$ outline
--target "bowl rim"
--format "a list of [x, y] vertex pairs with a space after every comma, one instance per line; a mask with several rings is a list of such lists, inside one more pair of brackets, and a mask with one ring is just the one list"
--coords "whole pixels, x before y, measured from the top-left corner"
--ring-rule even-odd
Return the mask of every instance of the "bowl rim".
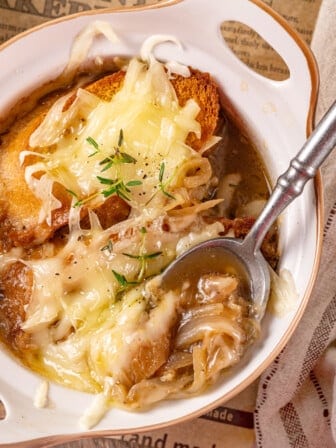
[[[241, 392], [257, 379], [261, 374], [274, 360], [282, 350], [292, 335], [301, 319], [310, 298], [318, 273], [321, 257], [323, 237], [323, 221], [324, 215], [323, 198], [324, 194], [320, 169], [314, 180], [316, 203], [315, 210], [317, 219], [316, 224], [316, 251], [311, 275], [299, 307], [294, 318], [279, 342], [260, 365], [246, 378], [222, 397], [201, 408], [186, 415], [166, 422], [128, 429], [93, 430], [63, 435], [53, 435], [34, 439], [34, 446], [46, 447], [50, 444], [63, 443], [93, 437], [102, 437], [145, 432], [169, 427], [178, 423], [183, 423], [206, 413], [234, 397]], [[311, 89], [308, 112], [306, 122], [306, 138], [310, 135], [313, 130], [319, 87], [319, 77], [318, 66], [314, 56], [308, 45], [291, 25], [277, 12], [261, 0], [249, 0], [273, 18], [290, 36], [301, 50], [307, 62], [311, 83]], [[40, 29], [80, 17], [89, 15], [96, 16], [108, 13], [119, 13], [135, 11], [142, 11], [168, 7], [182, 2], [185, 0], [168, 0], [162, 3], [140, 6], [136, 6], [87, 10], [48, 21], [33, 27], [11, 38], [0, 45], [0, 51], [28, 35]], [[7, 444], [1, 446], [13, 446], [20, 447], [31, 446], [32, 439], [26, 441]]]

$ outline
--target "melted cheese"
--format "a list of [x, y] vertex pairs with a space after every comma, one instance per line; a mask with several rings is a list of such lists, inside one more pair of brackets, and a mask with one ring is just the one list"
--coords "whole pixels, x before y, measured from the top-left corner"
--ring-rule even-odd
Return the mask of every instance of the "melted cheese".
[[[31, 356], [27, 352], [27, 362], [35, 369], [53, 379], [79, 389], [104, 394], [98, 396], [98, 408], [102, 407], [99, 397], [105, 402], [108, 390], [118, 383], [133, 384], [128, 379], [130, 367], [140, 349], [154, 343], [160, 345], [172, 328], [178, 307], [178, 298], [168, 294], [155, 303], [148, 289], [163, 269], [180, 253], [197, 242], [217, 236], [223, 231], [223, 226], [218, 223], [206, 226], [199, 214], [205, 207], [213, 207], [217, 201], [200, 202], [212, 170], [202, 171], [202, 156], [185, 143], [189, 133], [193, 132], [200, 138], [200, 124], [195, 120], [200, 108], [192, 99], [181, 108], [169, 78], [171, 70], [181, 69], [187, 77], [187, 71], [171, 64], [168, 70], [153, 57], [148, 57], [147, 64], [135, 58], [130, 60], [123, 85], [110, 101], [104, 101], [83, 89], [78, 89], [70, 106], [66, 107], [73, 93], [59, 99], [49, 111], [44, 120], [30, 137], [30, 148], [20, 154], [20, 162], [25, 164], [25, 156], [32, 155], [39, 156], [36, 163], [25, 167], [26, 182], [41, 201], [40, 221], [51, 222], [52, 211], [63, 205], [52, 195], [53, 182], [60, 183], [75, 196], [69, 212], [69, 234], [62, 248], [50, 244], [47, 257], [26, 259], [24, 263], [32, 270], [34, 281], [31, 300], [26, 309], [26, 318], [21, 329], [30, 334], [39, 351]], [[80, 225], [80, 207], [76, 206], [75, 201], [82, 200], [94, 205], [105, 199], [103, 192], [110, 185], [101, 181], [102, 177], [109, 180], [121, 179], [128, 188], [126, 192], [131, 209], [130, 218], [103, 231], [94, 212], [89, 212], [90, 230], [83, 230]], [[188, 171], [199, 173], [203, 180], [188, 189], [183, 183]], [[190, 211], [177, 217], [166, 215], [169, 209], [191, 205]], [[126, 153], [127, 162], [109, 163], [103, 161]], [[1, 257], [4, 265], [14, 259], [9, 252]], [[194, 161], [181, 173], [177, 172], [186, 164]], [[164, 224], [172, 231], [163, 231]], [[87, 410], [90, 417], [96, 410]]]
[[[209, 225], [205, 233], [202, 218], [195, 218], [193, 224], [175, 233], [162, 232], [162, 218], [158, 218], [151, 226], [146, 234], [141, 233], [143, 222], [131, 220], [116, 225], [107, 232], [90, 230], [73, 232], [64, 247], [45, 259], [36, 259], [25, 261], [34, 273], [33, 297], [26, 309], [26, 320], [22, 327], [27, 332], [31, 333], [35, 344], [39, 347], [40, 357], [33, 357], [28, 361], [35, 370], [41, 371], [51, 378], [79, 389], [95, 392], [103, 391], [107, 378], [123, 378], [138, 347], [147, 342], [159, 339], [164, 335], [171, 324], [177, 305], [176, 301], [167, 295], [165, 300], [156, 304], [151, 303], [153, 299], [149, 293], [151, 282], [156, 282], [157, 276], [148, 282], [141, 281], [138, 286], [123, 290], [113, 273], [113, 270], [124, 276], [129, 282], [137, 281], [141, 268], [139, 260], [128, 257], [125, 253], [136, 254], [140, 252], [151, 253], [161, 251], [161, 254], [147, 261], [143, 277], [145, 279], [159, 273], [175, 257], [179, 241], [188, 238], [189, 230], [194, 237], [188, 242], [188, 246], [209, 238], [217, 237], [224, 228], [219, 222]], [[110, 232], [116, 235], [112, 250], [102, 250], [107, 244]], [[3, 265], [13, 259], [9, 253], [2, 256]], [[134, 236], [125, 239], [124, 235], [132, 227]], [[153, 311], [148, 314], [148, 307]]]
[[270, 268], [271, 282], [271, 291], [269, 299], [267, 306], [267, 310], [272, 313], [278, 317], [281, 317], [287, 314], [293, 310], [297, 302], [299, 296], [296, 287], [293, 277], [290, 271], [286, 269], [282, 269], [278, 274]]
[[[122, 179], [125, 184], [135, 181], [140, 185], [130, 187], [128, 195], [133, 208], [141, 209], [145, 206], [156, 207], [150, 199], [158, 190], [160, 171], [163, 162], [165, 168], [161, 182], [168, 182], [173, 188], [175, 169], [190, 157], [201, 158], [198, 154], [185, 144], [188, 133], [193, 132], [200, 136], [200, 124], [195, 120], [200, 108], [193, 100], [189, 100], [183, 108], [179, 106], [174, 89], [162, 64], [153, 60], [149, 67], [137, 59], [131, 59], [123, 86], [109, 101], [104, 101], [84, 90], [78, 89], [75, 100], [67, 110], [63, 111], [64, 105], [69, 98], [61, 98], [48, 113], [43, 123], [30, 137], [31, 148], [44, 147], [52, 148], [37, 164], [26, 167], [26, 179], [31, 188], [44, 203], [41, 220], [50, 215], [51, 211], [61, 205], [51, 198], [50, 184], [45, 187], [47, 181], [57, 181], [76, 194], [79, 199], [89, 198], [93, 201], [103, 199], [101, 192], [108, 187], [99, 181], [99, 176], [111, 179]], [[116, 152], [116, 148], [132, 157], [135, 163], [114, 163], [107, 171], [101, 171], [105, 166], [102, 161]], [[118, 147], [121, 130], [123, 134], [122, 145]], [[39, 180], [35, 174], [41, 171], [45, 173]], [[92, 145], [92, 140], [98, 144], [98, 149]]]
[[43, 380], [38, 386], [35, 393], [34, 402], [34, 406], [37, 408], [43, 408], [47, 407], [48, 403], [48, 397], [49, 385], [48, 381]]

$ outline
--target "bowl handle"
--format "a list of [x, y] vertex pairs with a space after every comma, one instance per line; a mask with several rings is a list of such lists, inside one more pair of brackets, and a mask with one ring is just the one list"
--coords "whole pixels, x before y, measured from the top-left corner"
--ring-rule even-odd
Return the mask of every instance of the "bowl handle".
[[[261, 0], [224, 0], [220, 2], [216, 0], [183, 0], [182, 2], [197, 18], [198, 22], [207, 24], [204, 37], [208, 34], [213, 40], [213, 30], [216, 30], [216, 46], [221, 45], [223, 55], [223, 46], [226, 50], [226, 57], [236, 59], [236, 63], [246, 68], [246, 75], [255, 84], [275, 90], [285, 99], [291, 110], [297, 111], [297, 121], [305, 127], [312, 118], [318, 93], [318, 71], [314, 56], [308, 46], [284, 18]], [[229, 48], [222, 37], [220, 30], [220, 26], [223, 21], [237, 21], [245, 24], [254, 30], [270, 45], [279, 53], [288, 66], [290, 74], [289, 78], [283, 81], [274, 81], [256, 73], [239, 60]], [[299, 84], [300, 89], [296, 88]]]

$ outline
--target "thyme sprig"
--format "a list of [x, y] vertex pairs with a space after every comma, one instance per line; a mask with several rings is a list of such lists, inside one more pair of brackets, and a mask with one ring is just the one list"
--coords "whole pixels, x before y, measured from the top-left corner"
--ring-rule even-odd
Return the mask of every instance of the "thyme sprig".
[[130, 187], [141, 185], [143, 181], [137, 180], [133, 180], [129, 181], [125, 184], [122, 179], [111, 179], [98, 176], [97, 178], [102, 185], [108, 185], [108, 188], [99, 191], [94, 193], [86, 198], [80, 199], [76, 193], [71, 190], [67, 190], [72, 196], [78, 199], [73, 205], [73, 207], [78, 207], [83, 205], [90, 201], [96, 197], [101, 194], [106, 198], [114, 194], [127, 201], [130, 201], [129, 193], [131, 193]]
[[163, 254], [160, 250], [159, 252], [149, 253], [150, 254], [145, 253], [141, 253], [137, 255], [135, 255], [127, 253], [123, 253], [123, 255], [129, 257], [129, 258], [138, 260], [140, 264], [140, 269], [138, 274], [137, 279], [139, 282], [143, 280], [147, 268], [147, 264], [148, 260], [151, 260]]
[[166, 190], [167, 184], [168, 186], [172, 179], [172, 177], [171, 177], [164, 182], [163, 181], [165, 169], [165, 162], [160, 163], [159, 173], [159, 177], [158, 175], [159, 180], [158, 187], [158, 191], [155, 192], [146, 203], [145, 205], [147, 206], [149, 204], [159, 191], [160, 191], [166, 196], [171, 199], [177, 199], [173, 195]]
[[112, 167], [113, 165], [122, 164], [126, 164], [131, 163], [135, 164], [137, 160], [133, 157], [125, 152], [121, 152], [116, 150], [115, 153], [112, 154], [101, 161], [100, 160], [99, 165], [104, 166], [101, 171], [102, 172], [106, 171]]
[[114, 194], [127, 201], [130, 201], [129, 193], [131, 193], [130, 187], [141, 185], [143, 181], [137, 180], [131, 180], [125, 183], [121, 177], [119, 172], [118, 165], [123, 164], [127, 164], [131, 163], [135, 164], [137, 161], [134, 157], [120, 150], [122, 146], [124, 141], [124, 136], [123, 131], [124, 130], [120, 129], [117, 147], [114, 148], [114, 153], [100, 161], [98, 165], [102, 166], [101, 172], [104, 172], [111, 168], [113, 165], [116, 167], [116, 171], [117, 177], [113, 179], [100, 176], [97, 176], [97, 178], [102, 185], [109, 186], [100, 192], [106, 198]]
[[128, 164], [131, 163], [135, 164], [137, 161], [134, 157], [127, 153], [120, 150], [122, 146], [124, 141], [124, 136], [123, 131], [124, 130], [120, 129], [117, 147], [114, 148], [114, 152], [107, 157], [100, 161], [99, 165], [103, 166], [101, 172], [107, 171], [109, 169], [114, 165], [124, 164]]
[[165, 164], [163, 161], [160, 166], [159, 175], [159, 188], [162, 192], [163, 194], [172, 199], [175, 199], [175, 197], [167, 191], [166, 192], [166, 187], [168, 183], [172, 180], [170, 179], [168, 179], [164, 184], [163, 181], [164, 174], [165, 168]]
[[111, 179], [99, 176], [96, 177], [102, 185], [108, 185], [107, 189], [101, 191], [101, 194], [106, 198], [114, 194], [127, 201], [130, 201], [130, 197], [127, 195], [132, 191], [127, 187], [132, 187], [137, 186], [142, 184], [142, 181], [138, 180], [133, 180], [129, 181], [125, 184], [123, 180], [118, 178], [116, 179]]
[[[80, 198], [73, 190], [66, 190], [78, 200], [73, 205], [73, 207], [78, 207], [83, 205], [91, 200], [101, 194], [106, 198], [114, 194], [127, 201], [130, 201], [129, 193], [131, 193], [130, 187], [134, 187], [142, 184], [142, 181], [138, 180], [131, 180], [125, 183], [120, 174], [119, 165], [132, 163], [134, 164], [138, 161], [129, 154], [120, 150], [124, 142], [124, 134], [122, 129], [120, 129], [117, 145], [114, 149], [113, 153], [99, 162], [99, 165], [102, 166], [101, 172], [105, 172], [114, 165], [116, 169], [116, 178], [114, 179], [98, 176], [97, 177], [98, 181], [103, 185], [107, 186], [107, 188], [96, 192], [85, 198]], [[89, 136], [86, 140], [87, 143], [93, 147], [96, 150], [87, 157], [92, 157], [101, 151], [98, 143], [93, 137]]]
[[140, 265], [140, 269], [138, 274], [137, 279], [139, 282], [143, 280], [147, 269], [147, 264], [149, 259], [150, 260], [156, 258], [162, 255], [162, 251], [160, 251], [149, 253], [146, 252], [145, 245], [147, 231], [145, 227], [141, 227], [139, 230], [141, 234], [142, 241], [141, 242], [140, 251], [138, 255], [127, 253], [123, 253], [123, 255], [129, 258], [134, 259], [139, 261]]
[[79, 207], [90, 201], [96, 197], [100, 194], [100, 192], [96, 192], [92, 194], [85, 198], [79, 199], [79, 196], [73, 191], [69, 189], [66, 189], [67, 192], [77, 199], [77, 200], [73, 205], [73, 207]]

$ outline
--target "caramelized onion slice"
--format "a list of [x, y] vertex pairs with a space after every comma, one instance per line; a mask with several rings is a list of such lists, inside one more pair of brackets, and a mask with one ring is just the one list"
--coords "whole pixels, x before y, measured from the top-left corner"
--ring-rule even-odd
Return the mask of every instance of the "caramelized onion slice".
[[203, 339], [206, 333], [223, 333], [232, 337], [235, 341], [238, 344], [243, 342], [243, 334], [240, 327], [224, 317], [219, 316], [203, 317], [204, 316], [192, 319], [182, 326], [178, 332], [176, 340], [176, 346], [179, 348], [187, 347]]

